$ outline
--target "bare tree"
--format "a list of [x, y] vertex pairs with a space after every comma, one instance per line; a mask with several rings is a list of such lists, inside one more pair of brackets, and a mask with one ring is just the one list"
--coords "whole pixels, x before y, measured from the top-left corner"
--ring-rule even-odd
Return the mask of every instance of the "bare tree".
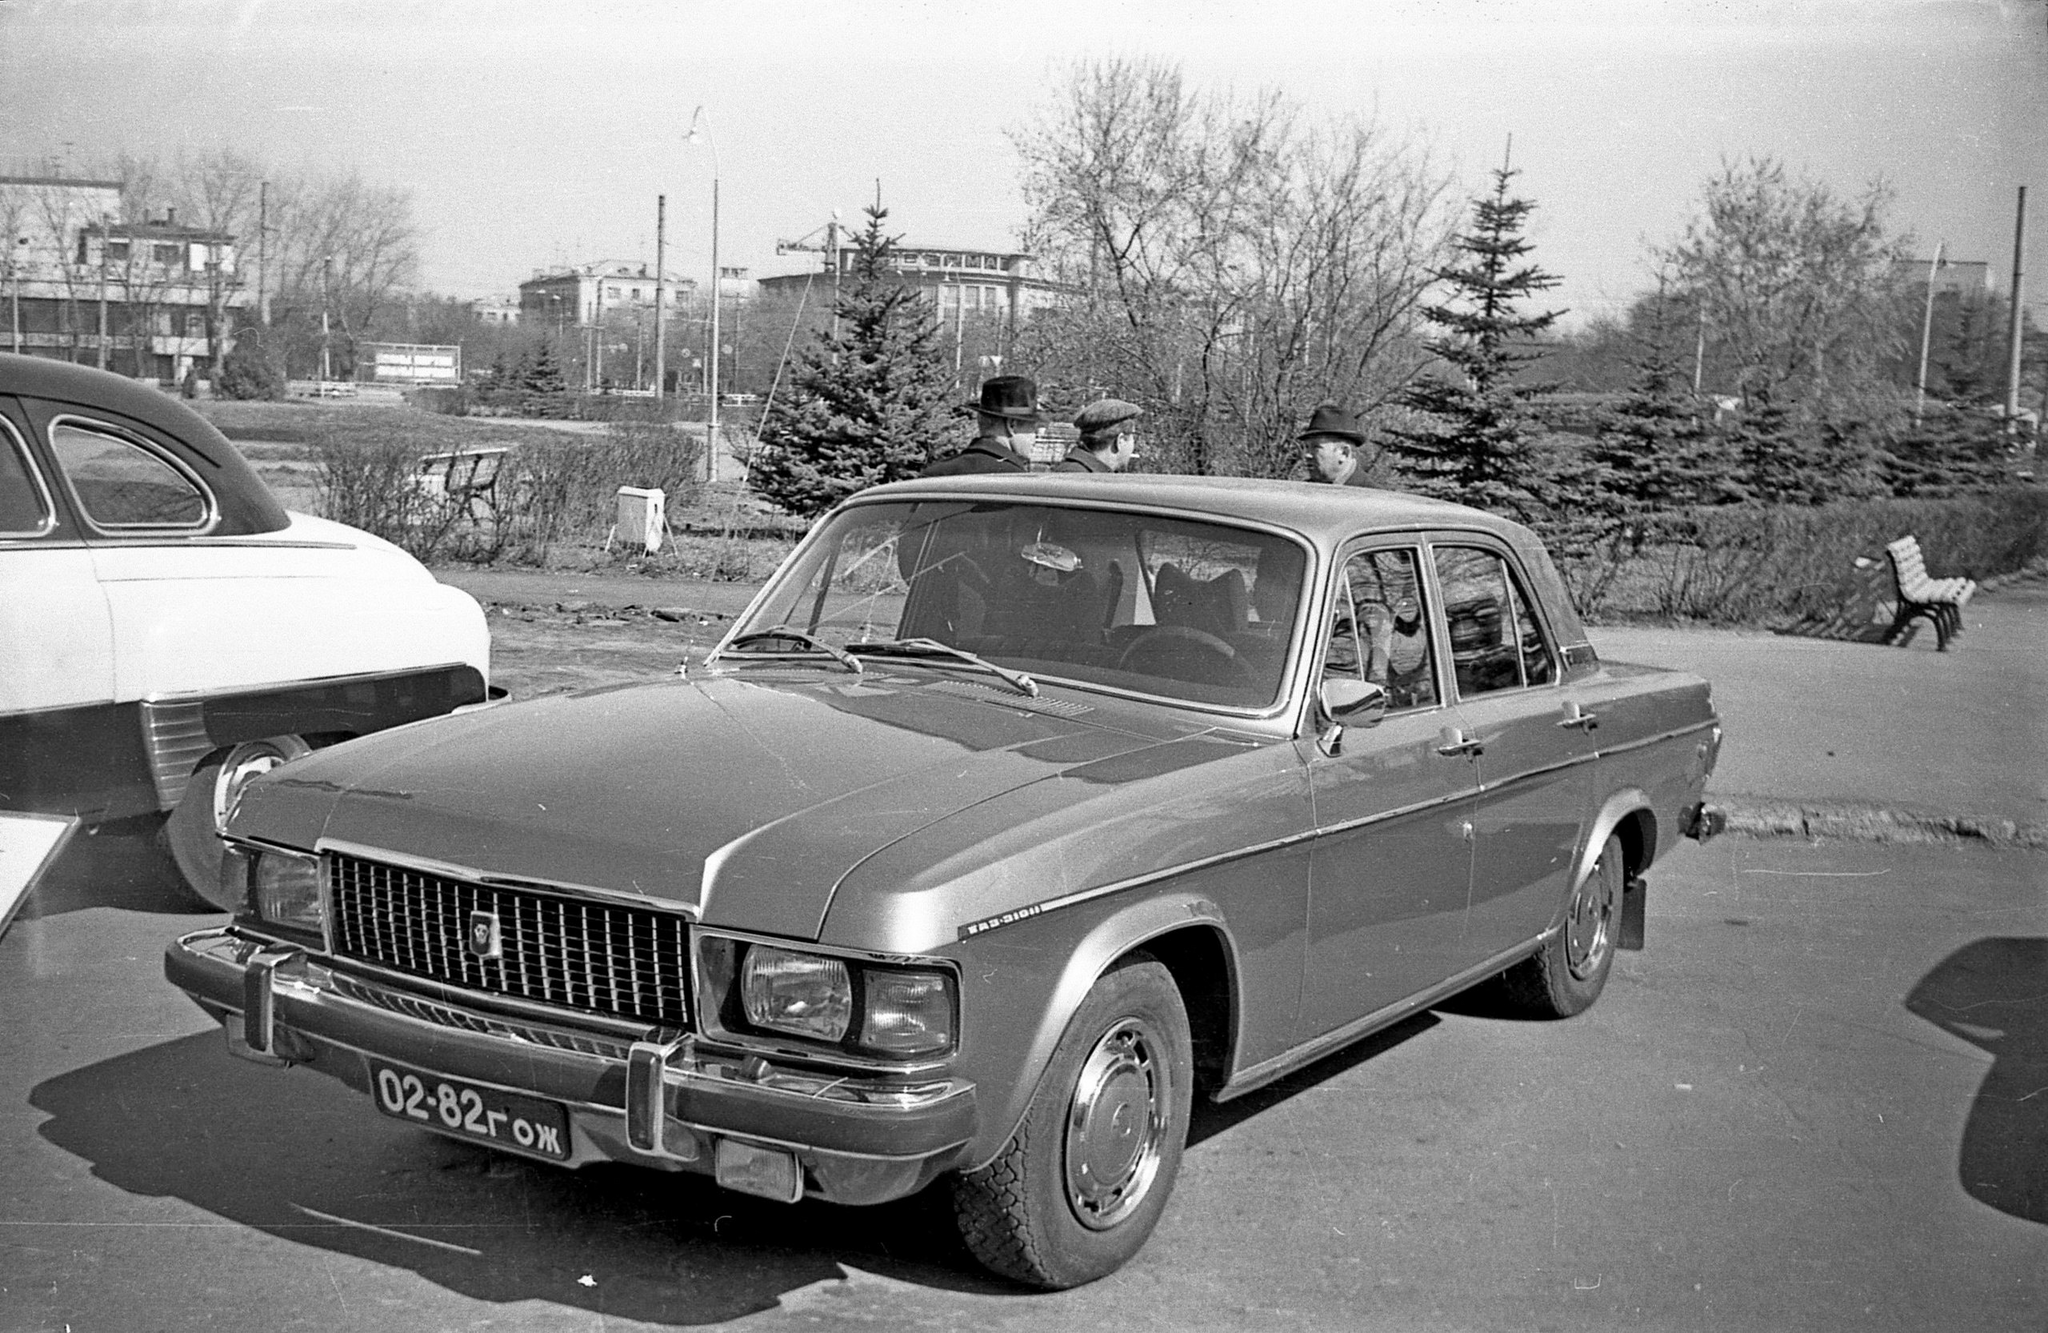
[[1333, 396], [1368, 410], [1385, 402], [1425, 358], [1412, 334], [1415, 311], [1451, 229], [1445, 178], [1418, 146], [1355, 119], [1310, 125], [1298, 107], [1273, 91], [1245, 100], [1188, 90], [1177, 67], [1158, 61], [1111, 60], [1075, 66], [1038, 122], [1011, 135], [1025, 165], [1024, 191], [1032, 213], [1025, 244], [1072, 295], [1064, 305], [1038, 315], [1020, 344], [1018, 359], [1083, 396], [1106, 388], [1150, 408], [1155, 464], [1201, 473], [1286, 474], [1295, 462], [1294, 430], [1314, 402]]
[[293, 334], [293, 350], [301, 363], [319, 351], [323, 313], [331, 329], [331, 340], [343, 369], [354, 362], [355, 345], [382, 308], [415, 279], [418, 263], [418, 234], [411, 216], [411, 193], [400, 189], [370, 185], [352, 169], [329, 176], [283, 181], [275, 192], [278, 240], [275, 263], [280, 273], [277, 300]]
[[[186, 223], [214, 234], [237, 239], [243, 258], [254, 250], [260, 220], [259, 202], [266, 169], [258, 162], [224, 147], [207, 155], [178, 158], [168, 194]], [[207, 265], [199, 277], [205, 292], [205, 330], [212, 376], [219, 378], [232, 330], [230, 298], [246, 286], [240, 275], [243, 264], [239, 259], [233, 266], [218, 260]]]
[[1688, 226], [1682, 238], [1655, 255], [1676, 277], [1679, 296], [1701, 312], [1710, 352], [1732, 368], [1734, 390], [1746, 398], [1826, 403], [1857, 394], [1879, 379], [1885, 362], [1896, 355], [1902, 326], [1894, 261], [1907, 254], [1907, 239], [1890, 234], [1885, 221], [1892, 194], [1880, 180], [1854, 200], [1840, 198], [1822, 181], [1789, 179], [1781, 162], [1765, 157], [1727, 163], [1704, 187], [1702, 211]]

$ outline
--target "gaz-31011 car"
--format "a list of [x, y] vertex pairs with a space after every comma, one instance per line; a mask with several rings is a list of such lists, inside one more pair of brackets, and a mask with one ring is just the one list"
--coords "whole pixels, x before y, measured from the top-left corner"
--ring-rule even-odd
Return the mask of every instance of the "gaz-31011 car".
[[1717, 826], [1702, 797], [1721, 737], [1707, 682], [1686, 674], [1599, 661], [1542, 547], [1527, 529], [1461, 506], [1360, 489], [1201, 479], [1059, 475], [932, 479], [862, 492], [816, 526], [701, 667], [688, 674], [419, 723], [299, 759], [248, 784], [226, 824], [228, 885], [243, 901], [231, 925], [177, 940], [166, 969], [249, 1059], [324, 1071], [401, 1121], [572, 1167], [605, 1159], [712, 1175], [725, 1187], [778, 1199], [876, 1203], [947, 1181], [969, 1249], [990, 1268], [1033, 1286], [1065, 1287], [1109, 1273], [1140, 1247], [1168, 1201], [1196, 1096], [1234, 1098], [1469, 986], [1537, 1015], [1568, 1016], [1595, 1001], [1618, 949], [1641, 946], [1645, 871], [1680, 839]]

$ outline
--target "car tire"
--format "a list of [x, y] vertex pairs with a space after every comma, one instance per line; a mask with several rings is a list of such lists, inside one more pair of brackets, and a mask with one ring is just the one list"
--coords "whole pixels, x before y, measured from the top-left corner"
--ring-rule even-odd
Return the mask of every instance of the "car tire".
[[1499, 990], [1510, 1005], [1530, 1018], [1561, 1018], [1573, 1016], [1591, 1007], [1602, 991], [1612, 966], [1620, 930], [1620, 918], [1626, 872], [1624, 851], [1619, 836], [1609, 835], [1590, 873], [1573, 891], [1560, 927], [1536, 954], [1501, 973]]
[[210, 756], [193, 771], [182, 797], [165, 822], [165, 841], [190, 893], [200, 902], [215, 910], [232, 911], [241, 907], [240, 895], [223, 889], [220, 879], [224, 850], [218, 834], [241, 786], [251, 778], [311, 751], [306, 742], [296, 735], [283, 735], [239, 744]]
[[1017, 1131], [994, 1161], [955, 1180], [955, 1217], [969, 1252], [991, 1271], [1042, 1290], [1071, 1288], [1114, 1272], [1144, 1245], [1168, 1201], [1185, 1145], [1192, 1092], [1190, 1021], [1169, 970], [1148, 956], [1134, 955], [1100, 977], [1067, 1027]]

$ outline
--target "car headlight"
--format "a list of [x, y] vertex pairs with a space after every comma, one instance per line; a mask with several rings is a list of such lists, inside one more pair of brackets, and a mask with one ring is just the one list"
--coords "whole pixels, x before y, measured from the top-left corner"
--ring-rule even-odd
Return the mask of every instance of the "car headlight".
[[901, 1058], [945, 1053], [954, 1042], [956, 1004], [955, 985], [949, 972], [876, 966], [756, 944], [747, 947], [739, 972], [740, 1011], [749, 1027], [765, 1031], [787, 1033], [887, 1057]]
[[950, 1047], [953, 1036], [953, 1001], [950, 975], [940, 972], [876, 970], [865, 973], [865, 999], [860, 1045], [879, 1054], [907, 1056], [941, 1053]]
[[851, 976], [843, 961], [757, 945], [747, 951], [741, 975], [742, 1004], [748, 1022], [753, 1026], [834, 1042], [842, 1041], [849, 1027], [853, 1006]]
[[281, 927], [318, 933], [324, 929], [324, 906], [321, 894], [320, 862], [318, 856], [268, 849], [254, 851], [249, 874], [249, 903], [261, 921]]

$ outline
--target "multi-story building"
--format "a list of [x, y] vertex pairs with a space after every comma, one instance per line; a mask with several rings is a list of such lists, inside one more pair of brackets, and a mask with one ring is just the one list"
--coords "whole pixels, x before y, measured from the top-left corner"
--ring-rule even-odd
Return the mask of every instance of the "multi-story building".
[[[944, 328], [972, 319], [998, 322], [1006, 337], [1014, 333], [1018, 320], [1034, 310], [1061, 301], [1064, 289], [1041, 274], [1036, 257], [1021, 252], [932, 246], [902, 242], [891, 248], [890, 259], [894, 271], [933, 305]], [[763, 293], [797, 293], [820, 280], [814, 272], [763, 278], [758, 282]], [[825, 267], [825, 281], [845, 281], [853, 270], [857, 247], [840, 241]]]
[[173, 210], [160, 219], [123, 221], [120, 183], [49, 176], [0, 176], [0, 229], [7, 241], [0, 259], [0, 349], [97, 365], [137, 377], [171, 384], [231, 346], [236, 318], [253, 304], [253, 294], [240, 281], [233, 235], [179, 224]]
[[[1992, 293], [1992, 276], [1989, 261], [1957, 260], [1943, 258], [1932, 268], [1931, 283], [1935, 298], [1952, 295], [1968, 300], [1982, 300]], [[1901, 284], [1909, 288], [1926, 287], [1930, 282], [1930, 267], [1934, 262], [1927, 259], [1900, 259], [1893, 262], [1894, 273]]]
[[[653, 267], [640, 262], [601, 261], [552, 272], [539, 272], [519, 286], [518, 323], [560, 328], [579, 327], [602, 323], [624, 312], [653, 310], [658, 285]], [[681, 310], [696, 294], [697, 282], [669, 271], [660, 285], [666, 287], [663, 303], [668, 310]]]

